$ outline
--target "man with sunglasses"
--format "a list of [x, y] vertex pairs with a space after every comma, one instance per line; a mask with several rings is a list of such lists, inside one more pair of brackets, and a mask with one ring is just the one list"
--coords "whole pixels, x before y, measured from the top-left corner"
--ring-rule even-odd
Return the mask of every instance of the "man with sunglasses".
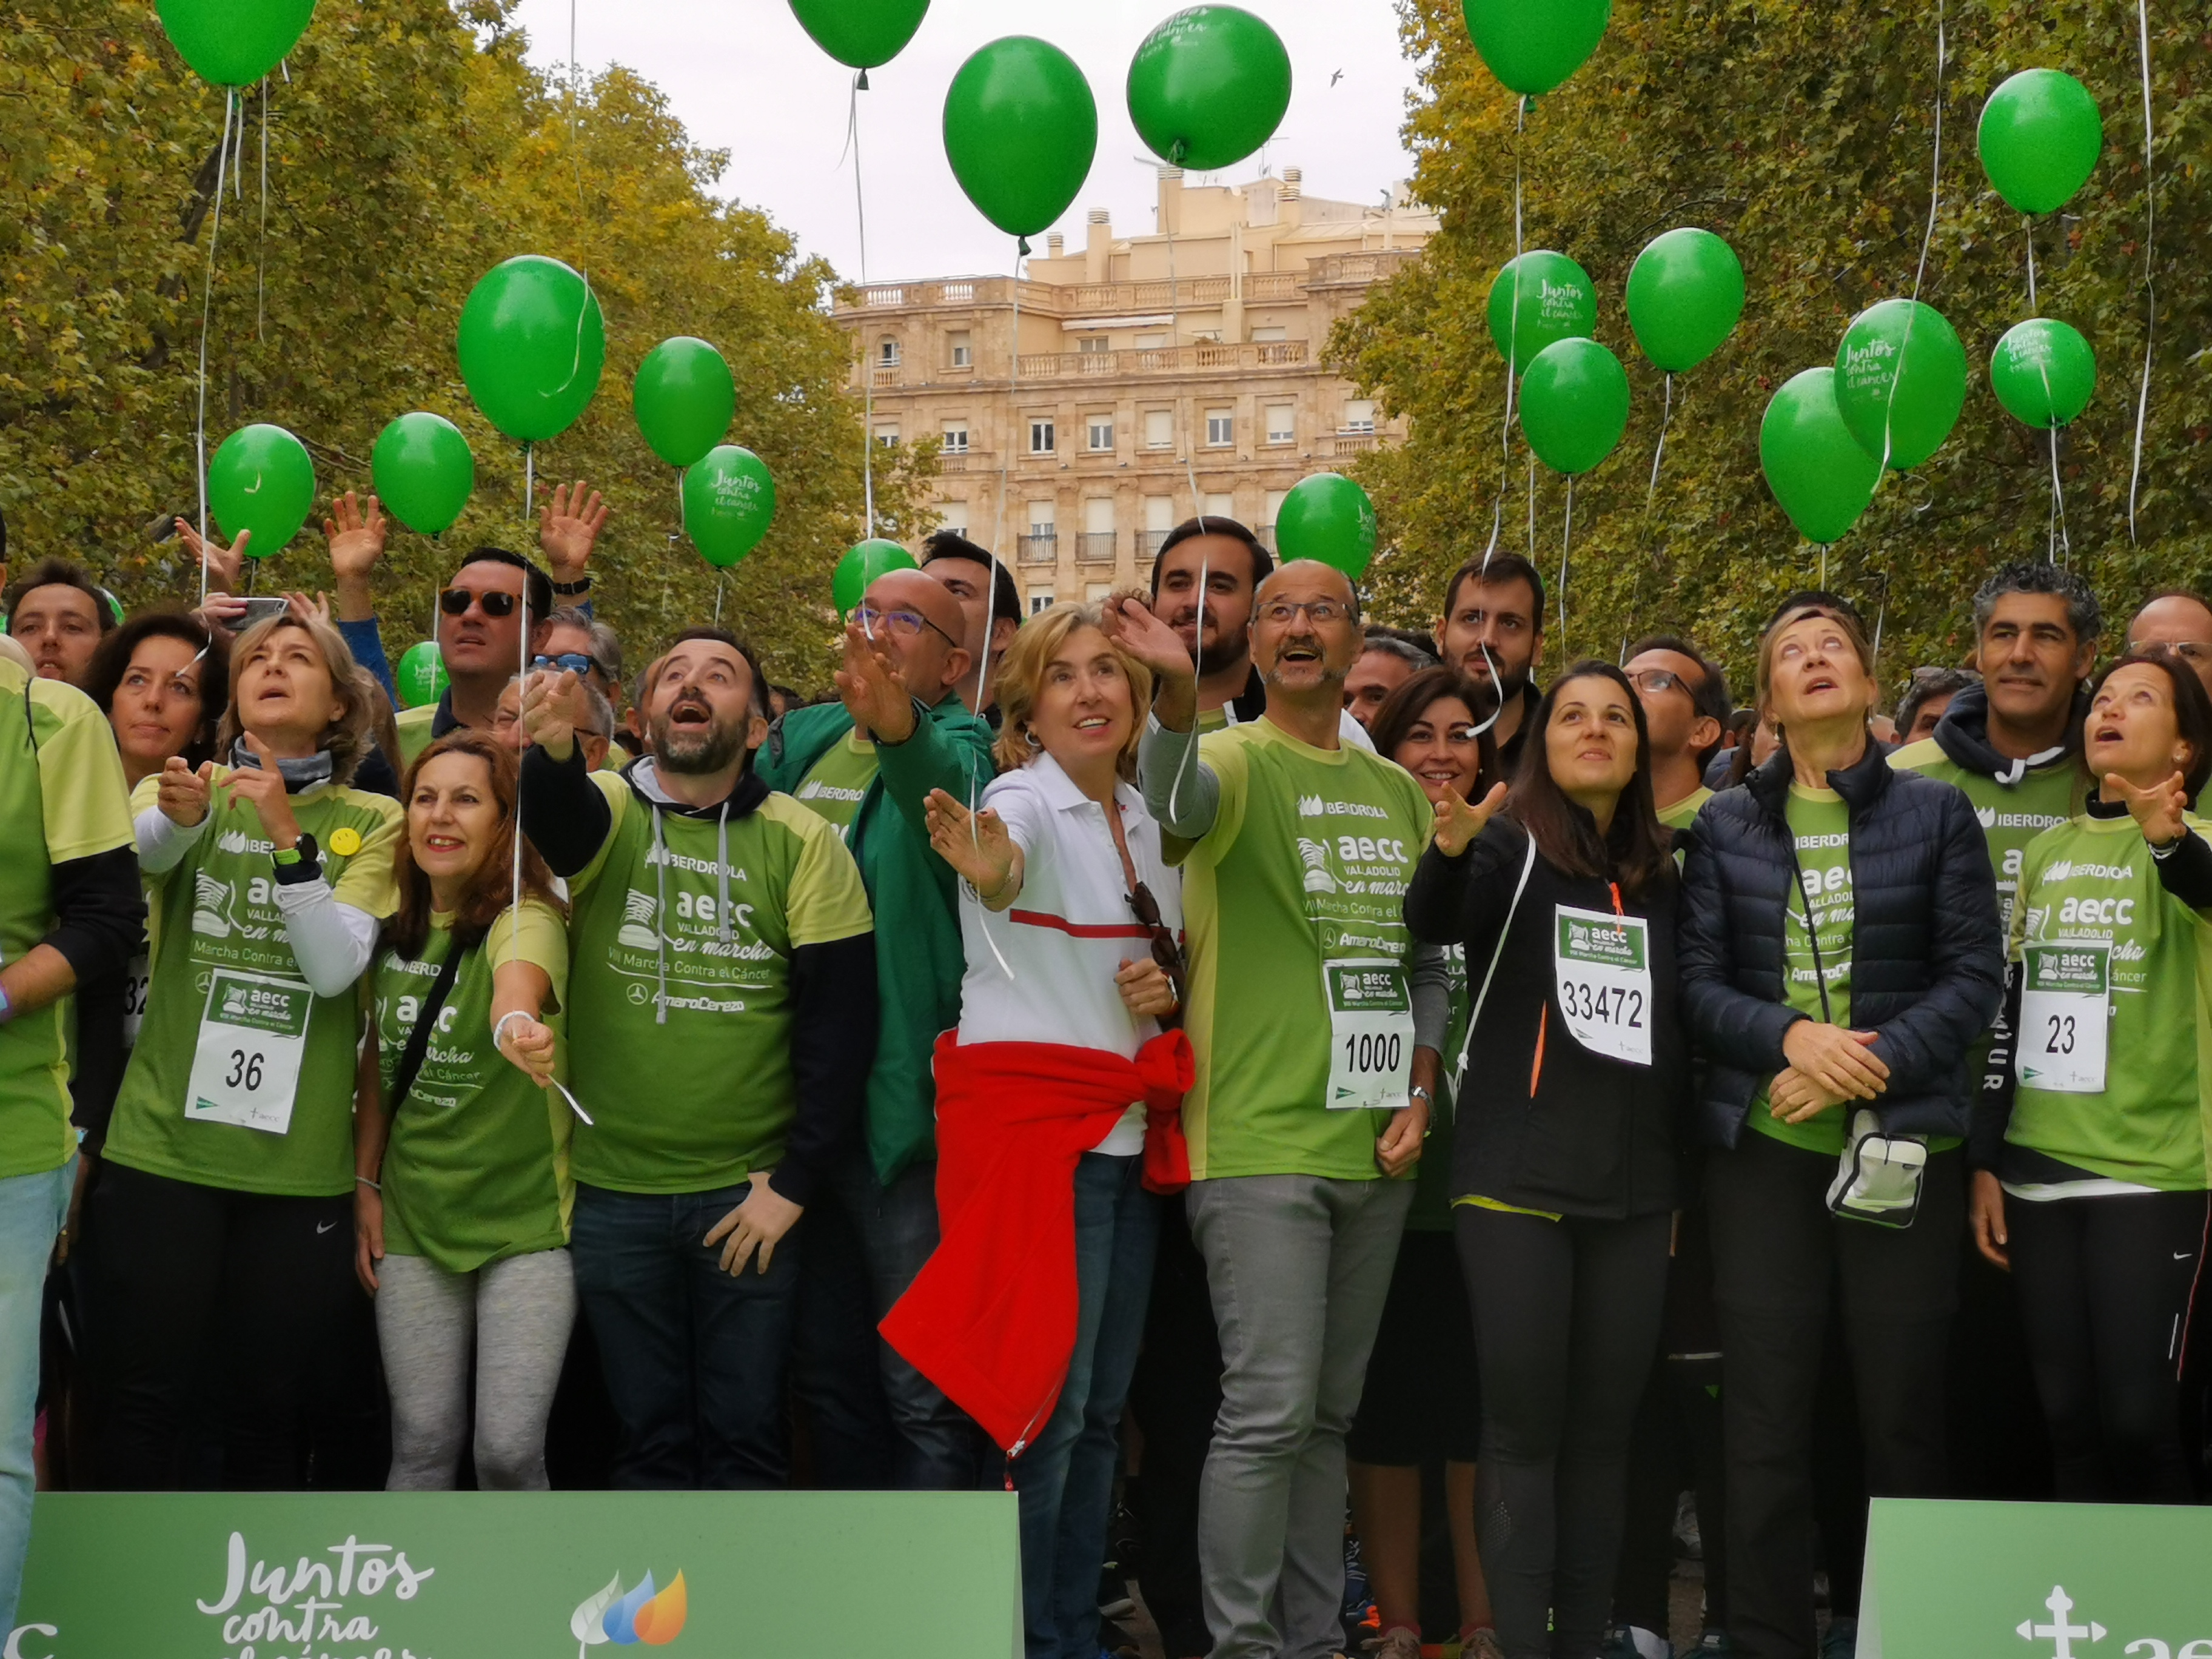
[[1687, 640], [1671, 635], [1654, 635], [1638, 642], [1624, 668], [1644, 710], [1651, 757], [1655, 801], [1662, 823], [1670, 829], [1686, 829], [1713, 791], [1703, 785], [1704, 770], [1723, 745], [1732, 710], [1724, 674]]
[[[925, 802], [933, 788], [968, 803], [992, 781], [992, 728], [960, 701], [962, 684], [974, 679], [962, 602], [933, 575], [911, 568], [888, 573], [870, 585], [848, 623], [836, 702], [792, 710], [772, 727], [759, 770], [769, 787], [787, 792], [840, 829], [857, 860], [876, 921], [877, 1044], [867, 1090], [865, 1142], [842, 1161], [826, 1185], [843, 1215], [821, 1219], [823, 1230], [848, 1224], [860, 1248], [851, 1254], [809, 1249], [796, 1343], [793, 1389], [812, 1415], [817, 1451], [841, 1484], [920, 1490], [965, 1488], [978, 1478], [981, 1440], [969, 1419], [878, 1336], [873, 1327], [905, 1291], [937, 1244], [933, 1048], [939, 1034], [959, 1023], [964, 960], [954, 874], [928, 844]], [[889, 1469], [882, 1468], [882, 1412], [886, 1403], [893, 1432]], [[855, 1382], [872, 1371], [883, 1382], [880, 1401]]]

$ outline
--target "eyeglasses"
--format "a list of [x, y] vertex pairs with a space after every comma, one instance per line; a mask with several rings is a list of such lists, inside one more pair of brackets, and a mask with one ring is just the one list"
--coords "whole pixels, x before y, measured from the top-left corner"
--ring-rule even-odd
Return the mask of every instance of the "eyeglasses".
[[542, 670], [550, 669], [567, 671], [581, 677], [594, 670], [604, 672], [596, 659], [585, 653], [570, 652], [553, 655], [538, 654], [532, 659], [532, 668]]
[[1165, 924], [1156, 899], [1144, 882], [1139, 880], [1125, 896], [1137, 921], [1149, 931], [1151, 958], [1169, 975], [1177, 1002], [1177, 1009], [1162, 1019], [1163, 1028], [1174, 1029], [1181, 1026], [1186, 981], [1182, 954], [1174, 935]]
[[854, 613], [862, 624], [864, 631], [872, 634], [879, 628], [896, 637], [909, 639], [917, 637], [923, 628], [928, 627], [957, 647], [959, 641], [918, 612], [911, 610], [884, 611], [863, 605]]
[[1627, 677], [1635, 689], [1640, 692], [1656, 695], [1678, 690], [1694, 696], [1692, 690], [1683, 678], [1672, 671], [1654, 668], [1629, 673]]
[[1277, 626], [1287, 626], [1301, 611], [1313, 624], [1324, 626], [1348, 617], [1349, 608], [1337, 602], [1324, 599], [1312, 602], [1271, 601], [1258, 609], [1262, 620]]
[[2212, 641], [2130, 641], [2126, 646], [2127, 654], [2148, 656], [2176, 656], [2195, 666], [2212, 663]]
[[518, 595], [499, 591], [482, 592], [448, 586], [439, 593], [439, 608], [447, 616], [458, 618], [465, 615], [473, 603], [478, 605], [485, 617], [491, 619], [505, 619], [514, 613], [520, 603]]

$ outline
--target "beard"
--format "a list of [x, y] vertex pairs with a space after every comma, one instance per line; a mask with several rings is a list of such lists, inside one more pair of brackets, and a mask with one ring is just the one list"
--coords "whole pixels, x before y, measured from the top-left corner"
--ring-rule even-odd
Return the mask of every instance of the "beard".
[[[652, 722], [651, 748], [659, 765], [669, 772], [684, 775], [703, 775], [721, 771], [738, 759], [744, 751], [744, 726], [711, 718], [705, 726], [673, 727], [672, 712], [657, 713]], [[671, 700], [671, 708], [687, 700], [681, 691]]]

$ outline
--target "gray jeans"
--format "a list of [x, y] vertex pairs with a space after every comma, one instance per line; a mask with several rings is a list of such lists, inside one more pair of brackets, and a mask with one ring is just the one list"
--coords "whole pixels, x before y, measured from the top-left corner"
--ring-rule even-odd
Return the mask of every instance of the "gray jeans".
[[1357, 1408], [1414, 1183], [1270, 1175], [1194, 1182], [1187, 1199], [1194, 1239], [1205, 1261], [1224, 1358], [1223, 1397], [1201, 1486], [1198, 1543], [1206, 1617], [1214, 1641], [1211, 1659], [1322, 1659], [1340, 1650], [1346, 1484], [1344, 1439]]
[[473, 1452], [479, 1490], [545, 1490], [544, 1431], [575, 1316], [576, 1298], [569, 1252], [556, 1248], [516, 1255], [466, 1274], [453, 1274], [420, 1256], [388, 1254], [378, 1266], [377, 1325], [392, 1407], [392, 1455], [387, 1491], [452, 1490], [470, 1418], [465, 1394], [473, 1356], [477, 1385]]

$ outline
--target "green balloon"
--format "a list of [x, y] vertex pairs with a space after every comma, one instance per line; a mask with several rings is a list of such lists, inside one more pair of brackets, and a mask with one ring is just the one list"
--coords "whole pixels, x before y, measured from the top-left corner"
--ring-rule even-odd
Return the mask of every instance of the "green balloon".
[[259, 561], [281, 550], [301, 528], [313, 507], [316, 492], [313, 465], [305, 447], [287, 429], [270, 424], [254, 424], [238, 429], [224, 441], [209, 465], [207, 477], [209, 503], [222, 532], [234, 541], [241, 532], [251, 532], [246, 554]]
[[1529, 366], [1521, 388], [1521, 424], [1535, 456], [1554, 471], [1572, 476], [1589, 471], [1610, 455], [1626, 431], [1631, 393], [1625, 369], [1613, 351], [1593, 340], [1572, 337], [1547, 345]]
[[914, 556], [898, 543], [878, 538], [864, 540], [848, 550], [840, 559], [833, 574], [833, 600], [842, 617], [847, 617], [860, 603], [867, 587], [881, 576], [893, 570], [919, 568]]
[[654, 347], [641, 362], [634, 381], [634, 411], [641, 433], [659, 459], [679, 469], [695, 465], [723, 439], [735, 412], [735, 389], [731, 370], [720, 351], [708, 342], [689, 337], [675, 337]]
[[1986, 174], [2002, 198], [2017, 211], [2033, 215], [2055, 210], [2072, 198], [2086, 182], [2100, 158], [2102, 142], [2101, 116], [2093, 94], [2075, 77], [2051, 69], [2031, 69], [2010, 76], [1990, 94], [1978, 123], [1978, 148]]
[[421, 707], [436, 702], [450, 683], [435, 642], [425, 641], [409, 647], [402, 655], [393, 674], [398, 702], [405, 708]]
[[535, 254], [509, 258], [479, 278], [465, 303], [459, 325], [458, 349], [462, 376], [473, 399], [495, 428], [512, 439], [525, 441], [548, 440], [566, 429], [580, 416], [596, 390], [605, 356], [604, 322], [598, 300], [581, 275], [561, 261]]
[[1966, 359], [1957, 332], [1941, 313], [1921, 301], [1897, 299], [1879, 302], [1856, 317], [1846, 331], [1836, 358], [1836, 401], [1846, 426], [1865, 452], [1899, 471], [1917, 465], [1934, 453], [1955, 425], [1966, 397]]
[[2001, 405], [2015, 418], [2033, 428], [2045, 429], [2069, 425], [2087, 407], [2098, 378], [2094, 350], [2086, 338], [2071, 325], [2056, 319], [2035, 319], [2017, 324], [1999, 340], [1990, 360], [1991, 385]]
[[755, 453], [739, 446], [724, 445], [715, 447], [684, 473], [681, 494], [686, 531], [707, 562], [720, 569], [735, 565], [761, 541], [775, 511], [775, 485], [768, 467]]
[[1304, 478], [1285, 495], [1277, 512], [1276, 528], [1277, 548], [1284, 560], [1310, 559], [1329, 564], [1356, 581], [1363, 575], [1373, 556], [1377, 538], [1376, 515], [1367, 492], [1354, 480], [1334, 472], [1323, 472]]
[[1462, 0], [1464, 17], [1475, 48], [1498, 80], [1510, 91], [1530, 97], [1548, 93], [1565, 81], [1588, 59], [1603, 34], [1610, 17], [1611, 0]]
[[465, 435], [449, 420], [428, 411], [412, 411], [394, 418], [380, 433], [372, 451], [372, 483], [380, 500], [408, 528], [425, 536], [440, 534], [458, 519], [472, 493], [475, 478], [473, 457]]
[[791, 0], [792, 9], [804, 29], [825, 52], [841, 63], [862, 70], [890, 62], [909, 43], [923, 20], [929, 0]]
[[1826, 365], [1799, 373], [1775, 392], [1762, 420], [1759, 434], [1760, 464], [1774, 495], [1802, 536], [1823, 545], [1839, 540], [1862, 514], [1872, 499], [1881, 470], [1878, 460], [1865, 453], [1844, 422], [1836, 398], [1836, 370]]
[[1524, 371], [1544, 349], [1561, 339], [1592, 335], [1596, 315], [1596, 295], [1588, 275], [1574, 259], [1548, 250], [1531, 250], [1506, 263], [1494, 280], [1489, 292], [1486, 313], [1491, 334], [1498, 352]]
[[1744, 309], [1746, 286], [1741, 263], [1729, 245], [1709, 230], [1684, 227], [1662, 234], [1641, 252], [1631, 270], [1625, 295], [1631, 328], [1647, 358], [1668, 374], [1686, 371], [1705, 360], [1731, 334]]
[[1096, 100], [1079, 66], [1061, 50], [1033, 37], [1011, 36], [989, 43], [965, 60], [947, 89], [942, 131], [948, 161], [963, 191], [988, 222], [1009, 234], [1025, 239], [1047, 228], [1063, 214], [1084, 184], [1094, 159], [1097, 129]]
[[1127, 100], [1133, 125], [1148, 148], [1171, 165], [1203, 172], [1226, 167], [1247, 158], [1273, 136], [1289, 106], [1292, 70], [1287, 50], [1277, 33], [1261, 18], [1233, 5], [1199, 5], [1179, 12], [1156, 27], [1138, 47], [1127, 76]]
[[187, 64], [206, 82], [228, 87], [244, 87], [258, 81], [289, 55], [311, 19], [315, 0], [158, 0], [157, 11], [171, 41]]

